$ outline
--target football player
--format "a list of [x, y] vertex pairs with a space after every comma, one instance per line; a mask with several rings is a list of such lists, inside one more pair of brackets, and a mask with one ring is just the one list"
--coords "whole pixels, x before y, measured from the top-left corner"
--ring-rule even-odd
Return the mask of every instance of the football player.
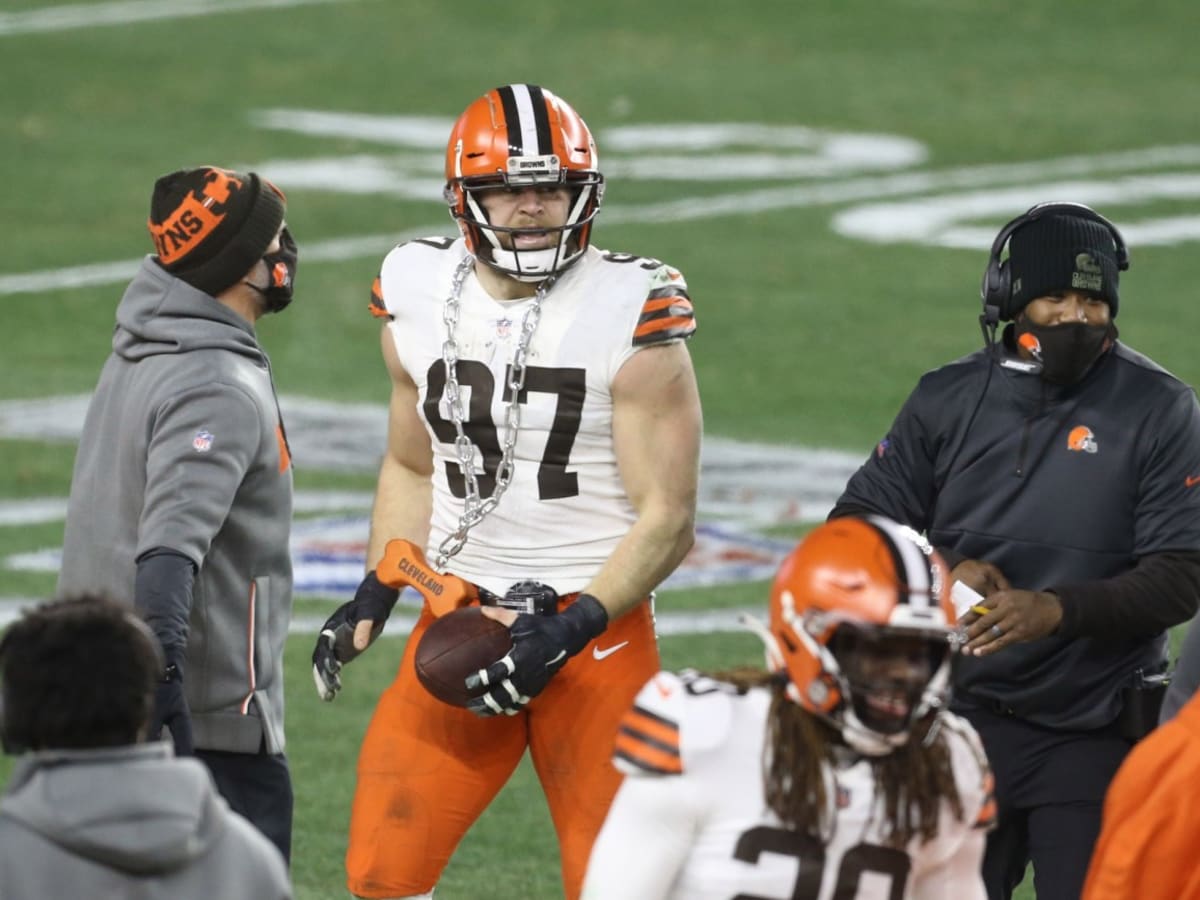
[[[410, 241], [389, 253], [373, 289], [372, 312], [382, 320], [382, 352], [392, 382], [387, 451], [380, 470], [368, 549], [369, 572], [355, 596], [328, 620], [313, 655], [318, 690], [326, 700], [337, 694], [340, 667], [368, 646], [396, 602], [391, 551], [403, 538], [425, 549], [431, 569], [469, 587], [513, 631], [513, 650], [470, 679], [480, 693], [470, 711], [440, 703], [419, 685], [413, 667], [414, 649], [446, 597], [441, 584], [419, 579], [430, 600], [411, 635], [396, 680], [382, 695], [362, 745], [347, 856], [348, 887], [361, 898], [429, 897], [458, 842], [530, 750], [559, 839], [566, 897], [577, 898], [589, 850], [620, 779], [607, 761], [609, 738], [638, 689], [659, 668], [649, 597], [693, 544], [701, 421], [698, 389], [685, 342], [696, 326], [682, 273], [656, 260], [596, 249], [590, 236], [605, 188], [594, 141], [583, 119], [563, 99], [536, 85], [516, 84], [493, 89], [470, 104], [452, 129], [446, 153], [446, 199], [461, 236]], [[338, 638], [354, 628], [353, 647]]]
[[646, 684], [618, 728], [613, 763], [626, 775], [590, 858], [584, 900], [728, 900], [735, 897], [863, 898], [973, 900], [985, 897], [979, 870], [986, 836], [994, 815], [990, 771], [972, 727], [945, 710], [955, 634], [945, 563], [916, 533], [883, 518], [838, 520], [818, 527], [786, 558], [771, 588], [769, 628], [757, 626], [767, 646], [768, 671], [739, 671], [720, 678], [660, 672]]

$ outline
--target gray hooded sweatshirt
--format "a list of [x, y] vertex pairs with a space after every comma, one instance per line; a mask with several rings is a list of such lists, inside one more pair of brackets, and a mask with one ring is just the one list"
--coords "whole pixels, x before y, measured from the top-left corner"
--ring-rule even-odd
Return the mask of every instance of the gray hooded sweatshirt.
[[0, 898], [7, 900], [40, 900], [87, 897], [133, 900], [284, 900], [292, 896], [286, 866], [277, 849], [244, 819], [232, 812], [217, 794], [206, 769], [197, 760], [173, 758], [168, 744], [156, 743], [97, 750], [37, 752], [20, 758], [0, 804]]
[[292, 503], [292, 470], [268, 361], [250, 324], [220, 302], [167, 273], [148, 256], [119, 304], [113, 345], [87, 412], [72, 479], [58, 589], [59, 596], [96, 592], [133, 604], [138, 557], [155, 548], [167, 548], [191, 560], [196, 568], [187, 638], [184, 681], [197, 748], [245, 753], [285, 751], [282, 656], [291, 612], [292, 572], [289, 544]]

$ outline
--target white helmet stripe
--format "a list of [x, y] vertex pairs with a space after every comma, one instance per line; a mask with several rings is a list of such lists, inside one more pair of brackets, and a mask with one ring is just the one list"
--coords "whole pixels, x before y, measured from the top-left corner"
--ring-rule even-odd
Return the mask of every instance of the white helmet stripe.
[[508, 122], [510, 129], [520, 130], [520, 142], [513, 140], [514, 135], [510, 135], [510, 145], [522, 147], [523, 155], [530, 156], [550, 151], [539, 146], [537, 123], [533, 98], [530, 93], [529, 86], [524, 84], [514, 84], [512, 88], [517, 114], [517, 123]]
[[911, 529], [880, 517], [872, 517], [868, 520], [884, 534], [896, 561], [901, 584], [907, 586], [907, 595], [902, 597], [913, 609], [928, 610], [933, 600], [931, 579], [930, 558], [920, 549], [925, 540]]

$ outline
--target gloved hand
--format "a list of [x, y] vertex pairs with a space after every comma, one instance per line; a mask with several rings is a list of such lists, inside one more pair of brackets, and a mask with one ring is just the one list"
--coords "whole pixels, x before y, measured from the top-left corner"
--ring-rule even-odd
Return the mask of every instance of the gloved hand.
[[465, 683], [468, 691], [475, 691], [484, 686], [490, 686], [489, 690], [471, 701], [467, 708], [477, 715], [485, 717], [500, 714], [515, 715], [543, 690], [553, 675], [559, 671], [570, 657], [578, 653], [595, 637], [604, 631], [608, 623], [608, 613], [596, 598], [588, 594], [582, 594], [562, 612], [551, 616], [519, 614], [510, 628], [514, 644], [508, 654], [488, 667], [468, 676]]
[[[373, 569], [364, 578], [358, 587], [353, 599], [339, 607], [323, 625], [312, 654], [314, 683], [319, 697], [324, 701], [332, 701], [341, 688], [340, 673], [341, 667], [355, 658], [379, 636], [399, 597], [399, 590], [382, 584]], [[371, 622], [370, 630], [364, 644], [356, 645], [354, 638], [359, 622]]]
[[158, 740], [164, 727], [168, 728], [174, 745], [176, 756], [194, 756], [194, 743], [190, 713], [184, 690], [183, 671], [179, 663], [169, 662], [155, 688], [152, 713], [148, 733], [150, 740]]

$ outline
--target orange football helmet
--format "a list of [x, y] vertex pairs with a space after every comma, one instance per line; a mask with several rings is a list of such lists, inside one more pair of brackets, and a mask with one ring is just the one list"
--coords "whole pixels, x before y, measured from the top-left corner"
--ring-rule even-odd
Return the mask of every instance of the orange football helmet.
[[950, 594], [949, 569], [938, 553], [915, 531], [883, 517], [837, 518], [814, 529], [782, 563], [771, 589], [768, 658], [770, 669], [787, 674], [789, 698], [838, 729], [848, 744], [867, 755], [883, 755], [906, 743], [915, 727], [948, 701], [956, 617]]
[[[596, 145], [585, 122], [567, 102], [537, 85], [517, 84], [495, 88], [471, 103], [455, 123], [447, 146], [444, 197], [472, 253], [497, 270], [522, 281], [537, 282], [562, 271], [576, 261], [588, 247], [592, 222], [603, 199], [604, 180], [599, 170]], [[557, 246], [536, 250], [504, 249], [497, 234], [524, 230], [491, 225], [475, 193], [483, 190], [532, 185], [566, 185], [575, 191]]]

